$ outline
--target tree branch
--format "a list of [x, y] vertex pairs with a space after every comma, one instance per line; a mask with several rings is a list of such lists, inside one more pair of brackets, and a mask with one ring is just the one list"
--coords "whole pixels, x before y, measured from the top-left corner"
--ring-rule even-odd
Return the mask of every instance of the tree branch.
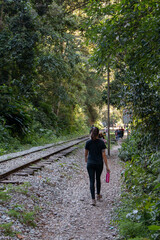
[[88, 1], [86, 2], [81, 5], [77, 4], [72, 8], [68, 11], [66, 12], [69, 14], [78, 9], [80, 9], [86, 6], [90, 1]]

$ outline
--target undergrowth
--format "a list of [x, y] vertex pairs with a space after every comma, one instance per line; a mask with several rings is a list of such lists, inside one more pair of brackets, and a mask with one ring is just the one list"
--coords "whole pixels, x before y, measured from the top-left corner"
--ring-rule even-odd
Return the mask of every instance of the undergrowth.
[[[9, 221], [11, 222], [7, 222], [0, 224], [0, 229], [3, 234], [7, 236], [11, 236], [11, 237], [15, 236], [18, 232], [13, 229], [15, 228], [12, 228], [13, 223], [15, 220], [20, 222], [21, 223], [32, 227], [36, 227], [36, 220], [37, 213], [42, 209], [37, 204], [39, 199], [32, 194], [31, 196], [28, 193], [28, 189], [31, 185], [27, 181], [23, 184], [18, 186], [15, 186], [11, 184], [4, 186], [0, 191], [0, 205], [5, 206], [6, 208], [5, 214], [9, 216], [11, 220]], [[35, 200], [35, 204], [33, 204], [33, 208], [31, 209], [30, 209], [26, 206], [15, 202], [13, 205], [12, 201], [11, 201], [14, 196], [14, 194], [20, 194], [28, 196], [26, 197], [31, 197], [33, 201]]]
[[121, 201], [120, 206], [118, 210], [118, 216], [117, 220], [119, 227], [119, 231], [122, 239], [127, 240], [160, 240], [160, 182], [160, 168], [159, 170], [160, 162], [160, 152], [156, 151], [151, 152], [151, 147], [144, 146], [142, 136], [138, 135], [136, 136], [133, 134], [130, 139], [123, 143], [120, 151], [119, 156], [122, 160], [126, 162], [125, 170], [123, 173], [124, 184], [125, 186], [122, 192]]
[[43, 145], [51, 143], [56, 143], [60, 141], [63, 141], [75, 138], [89, 133], [89, 130], [86, 128], [75, 130], [74, 131], [69, 133], [65, 131], [57, 130], [46, 129], [39, 125], [39, 126], [34, 128], [33, 131], [28, 131], [21, 139], [17, 136], [13, 136], [10, 131], [10, 130], [4, 127], [0, 124], [0, 155], [8, 154], [9, 153], [13, 152], [22, 151], [31, 148], [31, 147]]

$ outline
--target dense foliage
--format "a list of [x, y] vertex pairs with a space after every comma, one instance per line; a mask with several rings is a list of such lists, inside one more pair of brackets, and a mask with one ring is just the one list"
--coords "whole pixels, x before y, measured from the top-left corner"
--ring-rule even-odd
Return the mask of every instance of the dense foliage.
[[159, 206], [160, 200], [159, 196], [160, 194], [160, 175], [159, 171], [160, 161], [160, 152], [153, 152], [148, 143], [148, 148], [145, 144], [147, 136], [142, 136], [139, 130], [135, 130], [132, 134], [130, 138], [123, 144], [119, 154], [119, 156], [122, 160], [126, 162], [125, 170], [123, 175], [125, 182], [125, 189], [123, 190], [121, 207], [119, 209], [119, 217], [120, 231], [123, 236], [128, 237], [138, 237], [150, 239], [158, 240], [160, 236], [159, 229], [160, 231], [160, 204]]
[[100, 103], [102, 89], [96, 88], [104, 81], [103, 77], [99, 78], [96, 73], [90, 66], [87, 60], [90, 51], [89, 47], [85, 47], [83, 34], [80, 30], [80, 23], [83, 18], [80, 13], [81, 9], [89, 2], [84, 0], [76, 2], [72, 1], [49, 0], [45, 1], [41, 0], [36, 1], [32, 0], [1, 0], [0, 3], [0, 103], [0, 133], [2, 152], [8, 150], [5, 146], [6, 142], [10, 144], [20, 141], [27, 142], [35, 141], [41, 137], [42, 133], [48, 135], [48, 129], [52, 131], [54, 135], [66, 134], [80, 130], [84, 131], [89, 124], [94, 122], [97, 118], [97, 107]]
[[[160, 93], [159, 77], [160, 75], [160, 17], [159, 13], [160, 5], [158, 1], [154, 0], [146, 0], [142, 1], [138, 0], [104, 1], [96, 1], [92, 0], [90, 6], [86, 10], [88, 17], [85, 24], [88, 29], [87, 34], [89, 40], [95, 45], [95, 49], [92, 59], [94, 63], [99, 71], [106, 72], [108, 65], [114, 74], [114, 78], [110, 85], [112, 105], [121, 108], [129, 109], [133, 113], [132, 133], [131, 137], [124, 143], [120, 152], [120, 158], [126, 162], [126, 168], [124, 174], [126, 185], [126, 192], [122, 199], [122, 208], [119, 215], [119, 220], [120, 232], [124, 239], [159, 239], [160, 222], [159, 199], [160, 187], [159, 183], [160, 179], [159, 166], [160, 120]], [[107, 91], [104, 91], [104, 99], [107, 103]]]
[[[124, 107], [132, 110], [133, 116], [136, 121], [135, 125], [141, 124], [141, 130], [144, 133], [150, 133], [150, 142], [154, 147], [160, 140], [160, 136], [157, 130], [160, 130], [160, 121], [159, 123], [160, 113], [159, 109], [160, 97], [159, 73], [160, 65], [160, 48], [159, 37], [160, 27], [159, 4], [155, 1], [149, 0], [145, 1], [131, 0], [124, 0], [119, 3], [111, 4], [110, 0], [104, 4], [103, 1], [93, 1], [88, 12], [89, 17], [87, 22], [88, 30], [88, 35], [97, 46], [94, 52], [93, 60], [97, 62], [97, 68], [105, 72], [109, 63], [110, 68], [114, 69], [115, 74], [114, 81], [111, 82], [111, 103], [118, 107]], [[94, 26], [91, 24], [94, 22]]]

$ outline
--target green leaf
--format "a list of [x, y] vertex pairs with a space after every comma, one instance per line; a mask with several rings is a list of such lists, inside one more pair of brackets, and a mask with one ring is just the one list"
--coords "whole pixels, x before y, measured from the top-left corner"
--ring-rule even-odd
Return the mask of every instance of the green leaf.
[[156, 225], [150, 225], [148, 228], [149, 230], [158, 231], [160, 230], [160, 226]]
[[158, 184], [154, 187], [154, 190], [160, 188], [160, 183]]

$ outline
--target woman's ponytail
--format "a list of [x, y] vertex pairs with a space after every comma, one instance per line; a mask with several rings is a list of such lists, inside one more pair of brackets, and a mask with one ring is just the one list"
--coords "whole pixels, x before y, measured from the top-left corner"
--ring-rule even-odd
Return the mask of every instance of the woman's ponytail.
[[92, 140], [96, 140], [98, 135], [99, 135], [99, 129], [97, 127], [93, 127], [92, 131], [91, 132], [91, 138]]

